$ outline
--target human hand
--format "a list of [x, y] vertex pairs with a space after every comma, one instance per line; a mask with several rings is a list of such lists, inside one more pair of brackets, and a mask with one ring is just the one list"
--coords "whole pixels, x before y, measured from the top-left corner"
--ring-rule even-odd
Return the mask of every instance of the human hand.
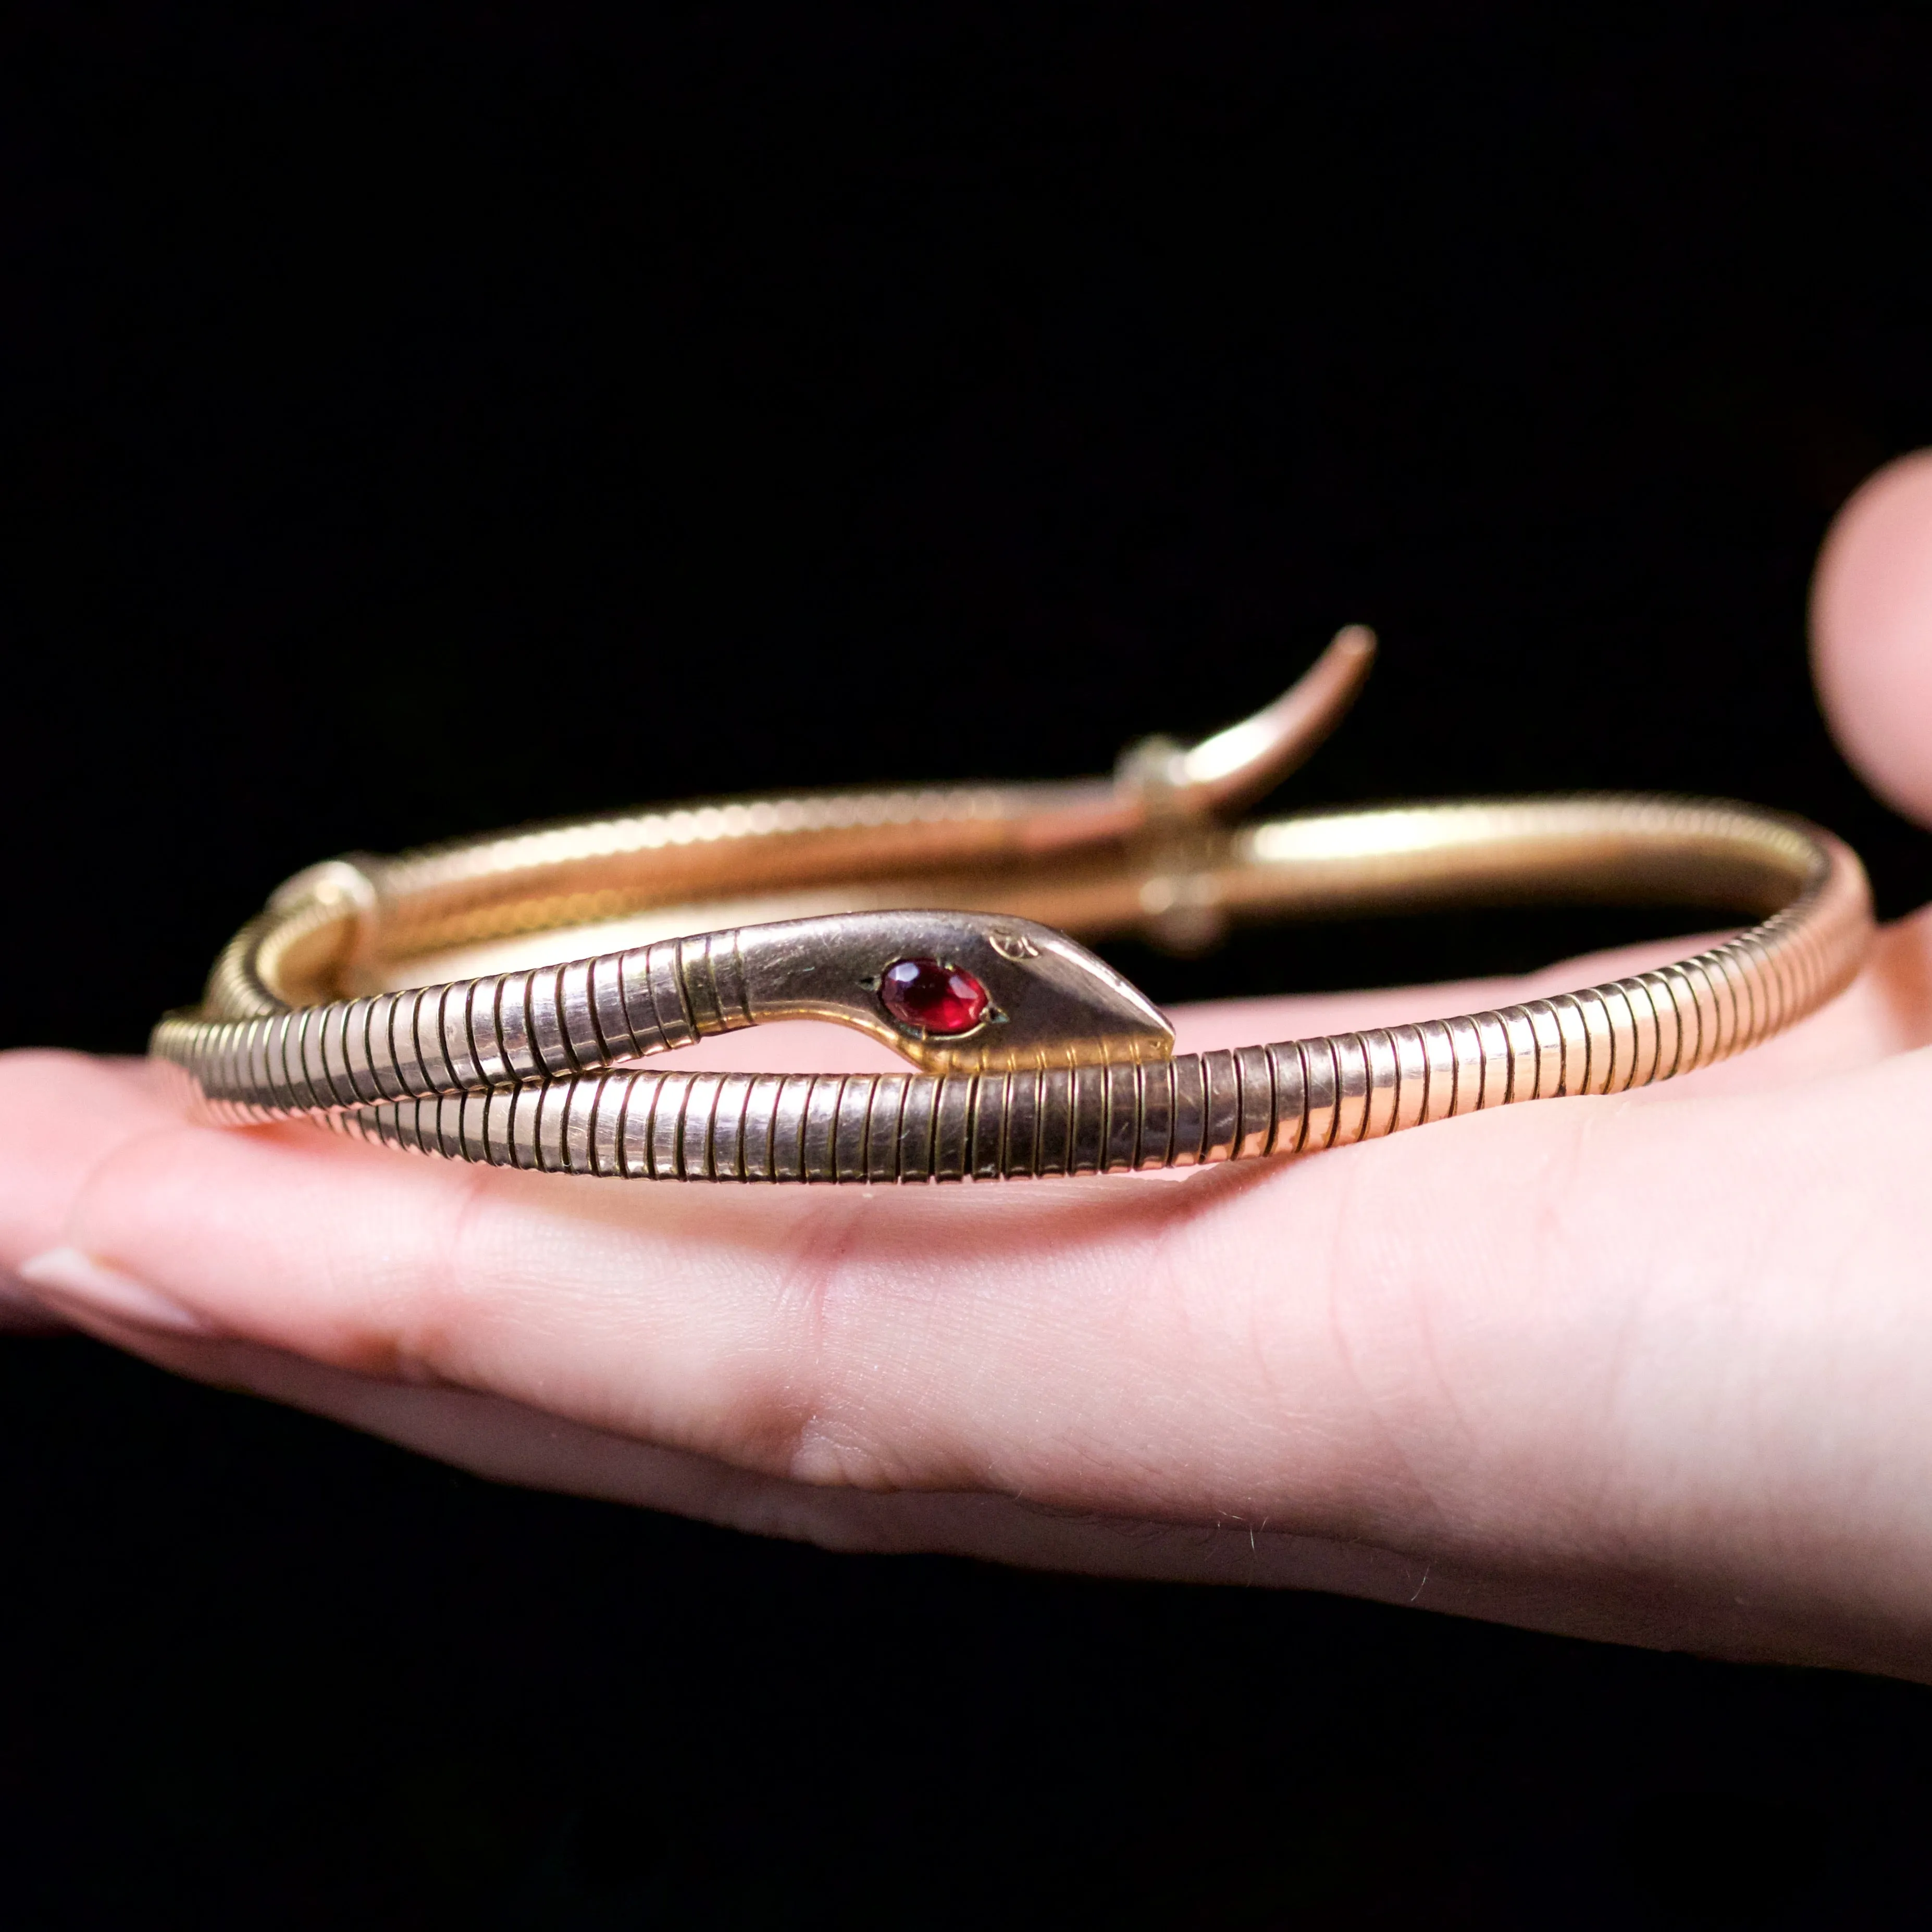
[[[238, 1133], [184, 1124], [141, 1066], [39, 1052], [0, 1058], [0, 1254], [36, 1306], [169, 1368], [322, 1412], [493, 1477], [634, 1502], [848, 1549], [938, 1550], [1095, 1572], [1320, 1587], [1611, 1639], [1932, 1676], [1932, 910], [1889, 928], [1858, 984], [1790, 1035], [1663, 1089], [1484, 1113], [1298, 1162], [988, 1189], [654, 1189], [413, 1160], [292, 1126]], [[1820, 691], [1848, 754], [1902, 808], [1932, 820], [1932, 457], [1875, 478], [1842, 515], [1822, 563], [1816, 611]], [[1664, 946], [1507, 984], [1205, 1006], [1177, 1016], [1184, 1051], [1487, 1007], [1676, 956]], [[686, 1057], [713, 1066], [784, 1064], [772, 1028], [708, 1041]], [[819, 1066], [884, 1064], [862, 1040], [814, 1034]]]

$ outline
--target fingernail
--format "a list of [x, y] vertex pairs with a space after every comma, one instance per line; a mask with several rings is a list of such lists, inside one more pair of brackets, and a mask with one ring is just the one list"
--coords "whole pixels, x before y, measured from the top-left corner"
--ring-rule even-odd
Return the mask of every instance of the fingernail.
[[104, 1317], [140, 1327], [170, 1332], [203, 1334], [214, 1333], [212, 1325], [196, 1314], [142, 1282], [100, 1263], [77, 1249], [62, 1246], [32, 1257], [16, 1266], [16, 1276], [55, 1308], [70, 1304], [80, 1311], [92, 1311]]

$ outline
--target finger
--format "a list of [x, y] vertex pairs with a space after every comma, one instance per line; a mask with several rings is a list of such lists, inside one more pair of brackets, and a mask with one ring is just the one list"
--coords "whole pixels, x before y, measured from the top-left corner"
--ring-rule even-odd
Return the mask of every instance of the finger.
[[1813, 588], [1811, 623], [1815, 676], [1832, 729], [1845, 754], [1880, 796], [1922, 823], [1932, 824], [1932, 451], [1922, 451], [1892, 464], [1868, 480], [1840, 511], [1822, 549]]
[[961, 1492], [868, 1492], [794, 1482], [591, 1430], [499, 1396], [377, 1380], [254, 1345], [149, 1330], [82, 1310], [78, 1323], [99, 1337], [181, 1375], [326, 1417], [490, 1480], [574, 1493], [844, 1552], [946, 1554], [1034, 1568], [1130, 1579], [1318, 1590], [1576, 1636], [1754, 1660], [1802, 1657], [1821, 1664], [1864, 1660], [1820, 1646], [1807, 1629], [1772, 1629], [1734, 1604], [1655, 1587], [1612, 1593], [1573, 1588], [1546, 1563], [1504, 1576], [1353, 1541], [1286, 1533], [1262, 1520], [1196, 1524], [1046, 1509], [1010, 1496]]
[[[1925, 1067], [1912, 1056], [1766, 1098], [1561, 1102], [1466, 1119], [1299, 1163], [1204, 1172], [1180, 1185], [1119, 1180], [993, 1190], [766, 1190], [634, 1187], [418, 1162], [295, 1130], [244, 1136], [188, 1130], [130, 1142], [83, 1186], [68, 1238], [230, 1335], [361, 1373], [455, 1383], [621, 1436], [796, 1482], [1003, 1493], [1064, 1509], [1209, 1523], [1232, 1519], [1406, 1552], [1467, 1576], [1546, 1572], [1580, 1601], [1696, 1594], [1710, 1613], [1743, 1595], [1756, 1622], [1892, 1662], [1922, 1654], [1925, 1476], [1916, 1420], [1928, 1396], [1912, 1216], [1932, 1118]], [[1816, 1441], [1820, 1412], [1844, 1418], [1828, 1444]]]
[[860, 1491], [788, 1481], [591, 1429], [500, 1397], [450, 1388], [426, 1388], [353, 1373], [253, 1344], [146, 1328], [82, 1309], [79, 1323], [97, 1336], [188, 1378], [324, 1415], [495, 1480], [559, 1490], [839, 1550], [968, 1555], [1034, 1566], [1130, 1576], [1329, 1587], [1372, 1586], [1391, 1598], [1414, 1597], [1420, 1568], [1390, 1552], [1348, 1551], [1247, 1526], [1202, 1532], [1199, 1526], [1068, 1515], [982, 1493]]
[[178, 1126], [178, 1112], [149, 1074], [128, 1065], [68, 1053], [28, 1051], [5, 1055], [6, 1093], [14, 1112], [0, 1164], [0, 1330], [34, 1331], [62, 1324], [12, 1272], [14, 1264], [58, 1242], [68, 1209], [87, 1172], [99, 1160], [142, 1133]]

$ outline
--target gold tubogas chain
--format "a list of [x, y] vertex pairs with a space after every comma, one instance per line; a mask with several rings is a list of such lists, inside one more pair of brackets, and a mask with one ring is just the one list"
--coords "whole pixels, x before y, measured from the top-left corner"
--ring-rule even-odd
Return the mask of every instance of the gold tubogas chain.
[[[694, 805], [512, 832], [399, 855], [332, 860], [291, 879], [220, 956], [200, 1008], [163, 1019], [151, 1051], [186, 1076], [200, 1108], [225, 1125], [303, 1118], [382, 1144], [504, 1166], [658, 1180], [904, 1183], [1102, 1173], [1308, 1153], [1528, 1099], [1617, 1093], [1691, 1071], [1754, 1046], [1817, 1009], [1856, 976], [1873, 935], [1870, 893], [1857, 856], [1834, 836], [1796, 818], [1728, 802], [1621, 794], [1413, 805], [1229, 825], [1228, 814], [1284, 776], [1336, 723], [1367, 674], [1374, 640], [1351, 627], [1275, 705], [1189, 749], [1155, 740], [1130, 750], [1112, 778], [1048, 784], [884, 790]], [[1180, 1054], [1159, 1010], [1076, 940], [1138, 932], [1168, 946], [1198, 946], [1237, 919], [1586, 898], [1718, 906], [1758, 922], [1692, 958], [1612, 982], [1477, 1014], [1226, 1051]], [[788, 1075], [653, 1070], [631, 1064], [721, 1031], [801, 1017], [855, 1027], [901, 1052], [910, 1072]]]

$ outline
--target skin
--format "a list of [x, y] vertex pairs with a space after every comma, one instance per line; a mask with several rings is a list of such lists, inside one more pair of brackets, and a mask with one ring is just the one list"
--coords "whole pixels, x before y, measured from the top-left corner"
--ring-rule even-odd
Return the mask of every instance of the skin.
[[[59, 1319], [188, 1376], [297, 1404], [494, 1478], [622, 1500], [844, 1549], [943, 1550], [1094, 1573], [1317, 1587], [1607, 1640], [1932, 1677], [1932, 910], [1889, 928], [1860, 981], [1829, 1008], [1764, 1049], [1649, 1093], [1511, 1108], [1302, 1160], [1172, 1176], [945, 1190], [663, 1189], [494, 1171], [386, 1154], [296, 1126], [235, 1133], [185, 1124], [139, 1066], [42, 1052], [0, 1056], [0, 1261], [14, 1271], [16, 1321]], [[1932, 454], [1882, 471], [1844, 509], [1822, 556], [1814, 610], [1818, 688], [1845, 752], [1901, 808], [1932, 820]], [[1492, 1005], [1671, 956], [1651, 947], [1505, 984], [1201, 1007], [1180, 1016], [1184, 1047], [1229, 1044]], [[698, 1048], [708, 1064], [782, 1065], [799, 1044], [768, 1028]], [[814, 1040], [815, 1064], [878, 1065], [866, 1042]]]

